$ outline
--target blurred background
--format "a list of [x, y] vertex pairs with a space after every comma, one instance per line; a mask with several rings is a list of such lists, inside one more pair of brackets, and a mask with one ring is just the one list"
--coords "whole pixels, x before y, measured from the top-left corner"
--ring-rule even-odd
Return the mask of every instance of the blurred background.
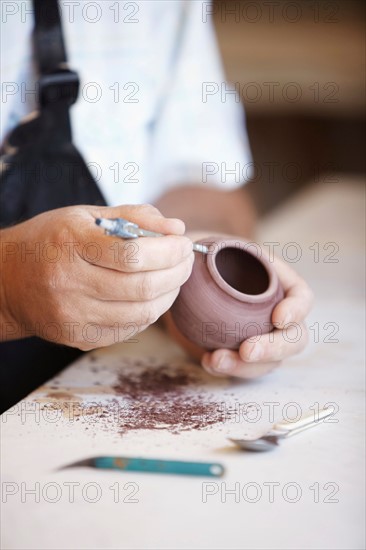
[[365, 124], [365, 2], [361, 0], [340, 0], [332, 1], [298, 0], [254, 1], [214, 0], [214, 16], [219, 44], [228, 80], [235, 84], [245, 105], [248, 131], [255, 165], [253, 180], [249, 185], [260, 213], [266, 213], [304, 186], [313, 183], [336, 183], [343, 173], [361, 181], [365, 174], [366, 131]]

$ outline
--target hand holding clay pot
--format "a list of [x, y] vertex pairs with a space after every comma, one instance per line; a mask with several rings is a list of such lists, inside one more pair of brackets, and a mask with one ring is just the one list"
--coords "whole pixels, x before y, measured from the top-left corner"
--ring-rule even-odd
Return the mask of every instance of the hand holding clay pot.
[[190, 341], [208, 350], [221, 348], [238, 349], [241, 343], [248, 338], [270, 332], [273, 328], [271, 320], [273, 308], [284, 298], [284, 291], [275, 271], [269, 261], [264, 257], [260, 248], [241, 239], [228, 238], [218, 236], [197, 241], [210, 247], [207, 255], [197, 253], [191, 276], [181, 288], [180, 293], [171, 309], [171, 313], [176, 326]]

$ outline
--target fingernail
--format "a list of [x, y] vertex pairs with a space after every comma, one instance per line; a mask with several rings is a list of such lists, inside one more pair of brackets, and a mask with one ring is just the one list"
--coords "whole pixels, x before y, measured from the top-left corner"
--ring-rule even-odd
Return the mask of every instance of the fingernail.
[[250, 353], [248, 359], [250, 361], [255, 361], [259, 360], [262, 356], [263, 354], [263, 350], [261, 345], [259, 344], [254, 344], [252, 350]]
[[231, 358], [231, 356], [227, 354], [228, 355], [222, 355], [218, 363], [214, 368], [217, 372], [228, 372], [234, 369], [235, 365], [235, 361]]
[[208, 354], [204, 354], [201, 359], [201, 363], [203, 367], [209, 369], [211, 368], [210, 361], [210, 356]]
[[180, 229], [182, 236], [185, 232], [185, 224], [181, 219], [177, 218], [170, 218], [168, 219], [176, 224], [181, 226]]

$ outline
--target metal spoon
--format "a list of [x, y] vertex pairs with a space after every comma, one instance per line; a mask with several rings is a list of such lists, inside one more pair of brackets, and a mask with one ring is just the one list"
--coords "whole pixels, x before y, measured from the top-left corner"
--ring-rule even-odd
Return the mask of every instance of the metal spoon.
[[315, 412], [302, 418], [298, 421], [294, 422], [286, 422], [286, 421], [275, 424], [270, 431], [256, 439], [248, 439], [228, 438], [230, 440], [243, 450], [258, 452], [270, 451], [277, 447], [281, 439], [285, 439], [321, 423], [322, 420], [334, 414], [334, 408], [332, 407], [321, 410], [317, 416]]

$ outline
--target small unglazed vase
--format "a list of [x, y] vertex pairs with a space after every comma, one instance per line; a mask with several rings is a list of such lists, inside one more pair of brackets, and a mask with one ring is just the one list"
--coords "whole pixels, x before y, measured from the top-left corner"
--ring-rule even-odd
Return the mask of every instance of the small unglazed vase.
[[273, 309], [285, 294], [276, 273], [270, 262], [263, 256], [259, 247], [240, 239], [218, 236], [196, 241], [209, 247], [208, 255], [195, 252], [196, 257], [190, 278], [182, 287], [178, 296], [171, 309], [171, 313], [176, 326], [190, 341], [208, 350], [221, 348], [238, 349], [241, 343], [248, 338], [270, 332], [273, 328], [271, 317]]

